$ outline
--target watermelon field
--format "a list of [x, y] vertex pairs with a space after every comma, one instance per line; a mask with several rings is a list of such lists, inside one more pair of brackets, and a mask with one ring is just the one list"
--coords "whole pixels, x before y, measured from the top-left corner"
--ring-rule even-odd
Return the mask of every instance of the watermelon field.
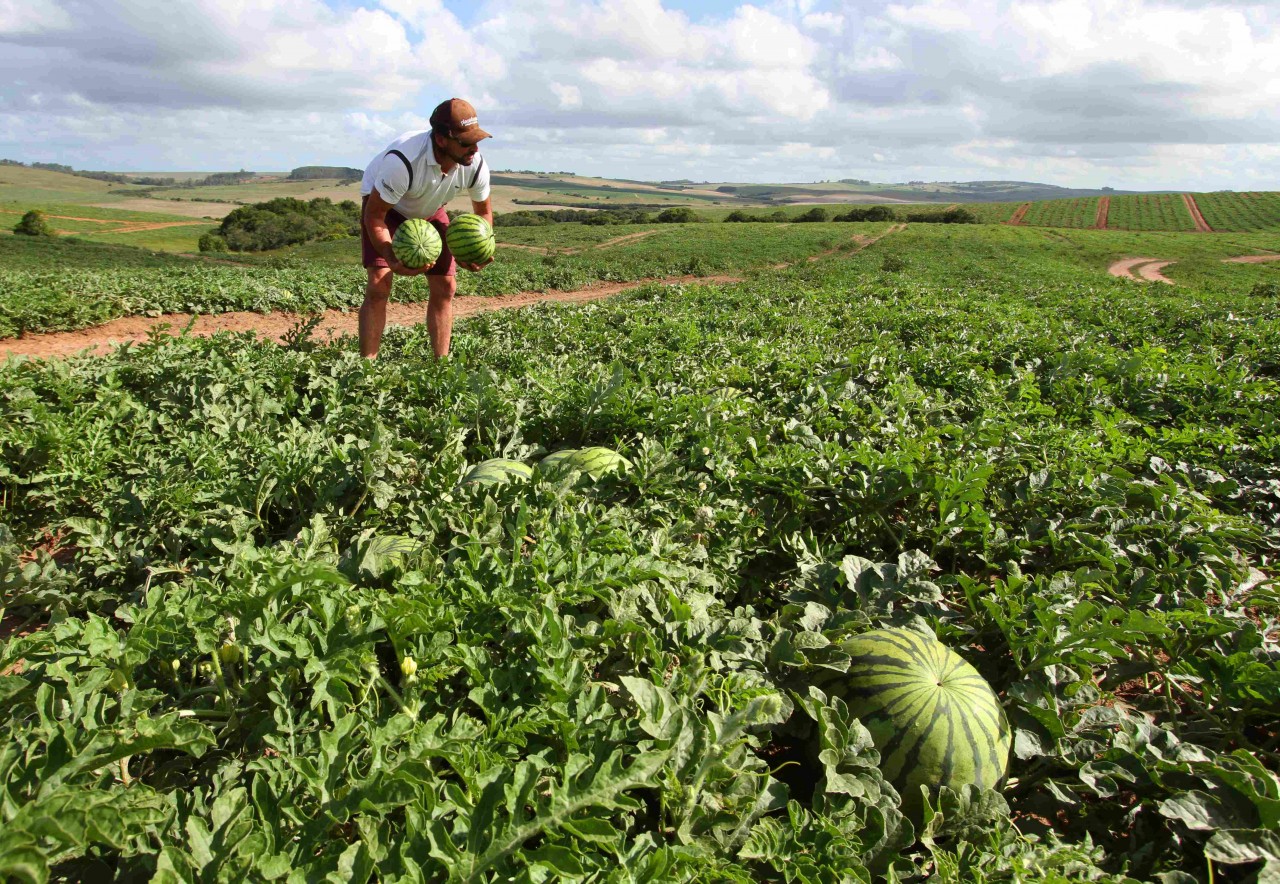
[[[162, 337], [103, 356], [0, 364], [0, 876], [18, 881], [1132, 882], [1280, 881], [1280, 303], [1276, 264], [1224, 264], [1221, 258], [1267, 247], [1267, 235], [1199, 236], [966, 225], [813, 224], [584, 228], [499, 230], [498, 262], [464, 284], [474, 293], [611, 278], [731, 271], [740, 283], [647, 284], [588, 306], [543, 305], [466, 317], [454, 330], [452, 359], [434, 360], [425, 327], [388, 329], [378, 361], [359, 359], [353, 341], [264, 343], [248, 335]], [[0, 237], [3, 335], [76, 327], [139, 310], [315, 308], [359, 297], [344, 241], [228, 266], [89, 248], [81, 265], [43, 259]], [[1174, 287], [1112, 278], [1106, 264], [1137, 253], [1184, 259]], [[884, 237], [855, 251], [850, 235]]]

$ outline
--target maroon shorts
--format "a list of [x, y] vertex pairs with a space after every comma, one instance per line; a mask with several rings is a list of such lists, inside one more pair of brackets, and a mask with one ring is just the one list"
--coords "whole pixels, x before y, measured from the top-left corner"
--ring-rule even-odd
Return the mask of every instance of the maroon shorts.
[[[442, 252], [426, 275], [452, 276], [456, 274], [456, 264], [447, 244], [446, 233], [449, 221], [445, 208], [441, 207], [435, 214], [428, 219], [440, 235], [442, 243]], [[362, 197], [361, 210], [361, 239], [362, 265], [366, 268], [389, 268], [388, 263], [374, 248], [364, 224], [364, 209], [368, 199], [367, 195]], [[390, 209], [385, 217], [389, 231], [393, 237], [399, 225], [407, 219], [394, 209]]]

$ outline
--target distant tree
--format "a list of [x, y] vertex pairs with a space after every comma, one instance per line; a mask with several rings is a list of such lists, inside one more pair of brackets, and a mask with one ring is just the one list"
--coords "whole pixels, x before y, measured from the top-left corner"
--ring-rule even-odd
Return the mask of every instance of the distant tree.
[[727, 223], [732, 223], [749, 222], [754, 220], [750, 215], [740, 210], [734, 210], [725, 217], [724, 222]]
[[14, 227], [12, 231], [16, 234], [32, 236], [55, 236], [54, 230], [50, 226], [43, 212], [39, 210], [30, 210], [24, 214], [20, 221]]
[[221, 236], [215, 233], [206, 233], [199, 238], [198, 245], [200, 252], [226, 252], [228, 249], [228, 245], [225, 239]]
[[791, 220], [789, 215], [783, 209], [778, 209], [762, 220], [765, 220], [778, 223], [785, 223]]
[[664, 210], [657, 215], [657, 223], [685, 223], [696, 222], [700, 220], [696, 213], [690, 207], [673, 207]]
[[796, 218], [796, 222], [824, 222], [828, 219], [827, 211], [821, 207], [815, 207]]

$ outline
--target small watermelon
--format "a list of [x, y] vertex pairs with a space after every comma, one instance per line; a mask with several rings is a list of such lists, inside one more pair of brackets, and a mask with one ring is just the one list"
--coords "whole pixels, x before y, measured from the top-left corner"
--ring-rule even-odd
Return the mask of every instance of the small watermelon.
[[501, 458], [495, 458], [478, 463], [464, 476], [460, 483], [464, 486], [473, 485], [495, 485], [509, 482], [524, 481], [530, 479], [533, 471], [530, 466], [518, 461]]
[[629, 471], [632, 466], [631, 462], [616, 452], [603, 447], [591, 447], [582, 449], [566, 449], [547, 455], [539, 464], [539, 471], [548, 474], [557, 473], [563, 470], [578, 470], [588, 473], [593, 479], [597, 479], [609, 473]]
[[435, 262], [442, 250], [442, 241], [435, 227], [427, 219], [413, 218], [400, 223], [392, 240], [392, 249], [395, 257], [408, 268], [419, 268]]
[[575, 467], [583, 470], [594, 478], [599, 478], [604, 475], [615, 472], [628, 472], [632, 467], [632, 463], [624, 457], [612, 450], [602, 447], [589, 447], [577, 451], [570, 459], [570, 463]]
[[483, 263], [493, 258], [496, 250], [495, 234], [489, 224], [483, 217], [473, 214], [463, 214], [453, 219], [446, 230], [446, 240], [453, 255], [459, 261], [470, 263]]
[[907, 629], [881, 629], [859, 635], [840, 643], [852, 660], [845, 676], [840, 679], [838, 693], [870, 733], [881, 758], [881, 771], [901, 791], [907, 812], [919, 811], [919, 786], [960, 788], [968, 783], [983, 788], [996, 788], [1006, 775], [1011, 739], [1009, 723], [995, 693], [973, 666], [935, 638]]

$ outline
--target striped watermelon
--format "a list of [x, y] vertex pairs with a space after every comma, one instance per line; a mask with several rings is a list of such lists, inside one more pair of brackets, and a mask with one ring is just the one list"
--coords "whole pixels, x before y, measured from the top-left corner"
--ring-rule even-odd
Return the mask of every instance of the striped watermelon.
[[464, 476], [460, 483], [464, 486], [473, 485], [494, 485], [511, 482], [528, 480], [532, 475], [532, 468], [522, 462], [501, 458], [495, 458], [477, 464]]
[[442, 241], [435, 227], [427, 219], [413, 218], [406, 220], [399, 225], [392, 239], [392, 249], [395, 257], [408, 268], [418, 268], [435, 262], [442, 250]]
[[585, 472], [595, 479], [612, 472], [626, 472], [632, 468], [631, 462], [616, 452], [603, 447], [591, 447], [582, 449], [568, 449], [555, 452], [546, 456], [539, 464], [539, 471], [546, 474], [554, 474], [569, 470], [577, 470]]
[[1012, 735], [1004, 711], [991, 687], [969, 663], [935, 638], [907, 629], [880, 629], [841, 642], [842, 649], [851, 656], [850, 666], [838, 692], [870, 733], [881, 756], [881, 771], [901, 791], [907, 813], [920, 810], [919, 786], [959, 788], [967, 784], [994, 789], [1005, 777]]
[[494, 256], [496, 248], [496, 241], [494, 233], [488, 222], [483, 217], [473, 214], [463, 214], [453, 219], [447, 228], [446, 239], [450, 250], [458, 261], [469, 263], [484, 263]]

